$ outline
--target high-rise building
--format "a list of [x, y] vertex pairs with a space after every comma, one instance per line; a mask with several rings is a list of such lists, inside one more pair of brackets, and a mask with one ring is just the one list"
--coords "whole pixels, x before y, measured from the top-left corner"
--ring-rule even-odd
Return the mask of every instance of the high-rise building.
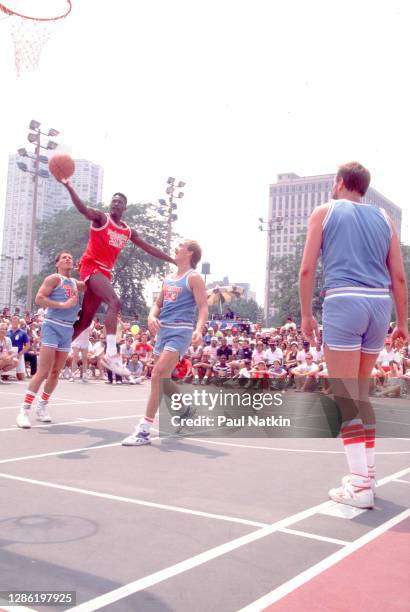
[[[274, 258], [288, 254], [292, 252], [295, 239], [306, 231], [309, 216], [315, 207], [328, 201], [331, 196], [331, 190], [335, 174], [331, 174], [301, 177], [293, 173], [278, 174], [277, 182], [270, 185], [268, 220], [266, 269], [265, 278], [265, 316], [268, 324], [271, 324], [275, 311], [273, 296], [275, 289], [275, 272], [271, 268], [271, 263]], [[370, 186], [362, 202], [385, 209], [395, 223], [400, 236], [401, 228], [402, 212], [399, 207]]]
[[[0, 261], [0, 307], [8, 305], [11, 297], [12, 302], [15, 287], [20, 277], [28, 274], [28, 265], [32, 219], [33, 193], [33, 175], [18, 168], [16, 164], [20, 158], [16, 153], [9, 156], [3, 232], [2, 253]], [[72, 205], [71, 200], [65, 187], [52, 178], [46, 179], [39, 177], [38, 182], [37, 205], [37, 221], [45, 221], [60, 211]], [[91, 205], [102, 201], [103, 168], [86, 160], [75, 160], [76, 169], [71, 181], [80, 197]], [[33, 273], [37, 274], [41, 270], [42, 264], [39, 253], [35, 249], [33, 268]], [[28, 166], [32, 170], [35, 162], [31, 162]]]

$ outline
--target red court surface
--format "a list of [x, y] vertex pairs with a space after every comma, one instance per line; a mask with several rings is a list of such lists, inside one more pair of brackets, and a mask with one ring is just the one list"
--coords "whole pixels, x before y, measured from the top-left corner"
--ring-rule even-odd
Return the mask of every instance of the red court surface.
[[370, 610], [374, 612], [404, 612], [409, 610], [410, 594], [409, 569], [410, 565], [410, 519], [406, 519], [322, 573], [277, 602], [264, 609], [270, 612], [293, 612], [303, 610], [314, 612], [345, 612], [349, 610]]

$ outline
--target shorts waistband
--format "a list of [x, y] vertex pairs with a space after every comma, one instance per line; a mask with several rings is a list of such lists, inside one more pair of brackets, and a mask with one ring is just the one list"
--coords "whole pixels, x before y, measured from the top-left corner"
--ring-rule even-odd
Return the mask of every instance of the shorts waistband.
[[43, 319], [45, 320], [43, 321], [48, 322], [63, 326], [64, 327], [69, 327], [69, 328], [73, 327], [74, 323], [74, 322], [65, 321], [61, 320], [52, 319], [52, 318], [47, 317]]
[[378, 288], [360, 287], [354, 286], [356, 287], [341, 287], [329, 289], [325, 290], [325, 298], [340, 296], [357, 296], [385, 298], [386, 297], [390, 297], [390, 292], [389, 288]]

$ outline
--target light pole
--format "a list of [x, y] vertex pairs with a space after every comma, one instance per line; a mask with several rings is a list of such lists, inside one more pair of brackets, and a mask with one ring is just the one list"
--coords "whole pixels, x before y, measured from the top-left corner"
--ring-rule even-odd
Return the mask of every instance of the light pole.
[[15, 261], [21, 260], [25, 259], [21, 256], [13, 257], [8, 255], [4, 255], [2, 258], [6, 260], [6, 259], [11, 261], [11, 275], [9, 291], [9, 298], [8, 305], [11, 312], [12, 296], [13, 292], [14, 272]]
[[[176, 184], [176, 179], [170, 176], [167, 180], [167, 184], [166, 193], [168, 197], [168, 204], [165, 199], [160, 199], [159, 202], [160, 206], [159, 213], [167, 217], [167, 253], [170, 257], [171, 251], [172, 227], [172, 222], [177, 220], [178, 216], [174, 211], [177, 209], [177, 205], [174, 201], [174, 197], [180, 199], [185, 196], [181, 190], [175, 195], [175, 190], [183, 188], [187, 183], [180, 181]], [[168, 276], [170, 268], [169, 269], [170, 264], [166, 263], [166, 273]]]
[[56, 142], [49, 140], [47, 146], [42, 146], [40, 135], [44, 135], [48, 137], [55, 137], [60, 133], [52, 128], [46, 133], [40, 130], [40, 123], [32, 119], [29, 126], [30, 131], [27, 137], [28, 141], [36, 146], [33, 154], [28, 153], [25, 148], [18, 149], [19, 157], [27, 157], [34, 160], [34, 170], [29, 170], [26, 163], [18, 161], [17, 166], [24, 172], [30, 172], [33, 176], [34, 186], [33, 193], [32, 216], [30, 239], [28, 276], [27, 285], [26, 310], [31, 312], [32, 302], [32, 293], [33, 273], [34, 257], [36, 234], [37, 206], [38, 184], [38, 178], [49, 178], [48, 170], [40, 169], [40, 163], [48, 164], [48, 157], [44, 155], [40, 155], [40, 149], [53, 150], [58, 146]]
[[260, 222], [259, 229], [260, 231], [264, 231], [268, 233], [268, 242], [267, 265], [266, 286], [265, 290], [266, 302], [266, 324], [268, 328], [270, 326], [269, 303], [270, 294], [271, 286], [271, 276], [272, 254], [272, 236], [275, 231], [280, 231], [284, 228], [281, 224], [284, 218], [280, 217], [275, 217], [265, 222], [260, 216], [259, 221]]

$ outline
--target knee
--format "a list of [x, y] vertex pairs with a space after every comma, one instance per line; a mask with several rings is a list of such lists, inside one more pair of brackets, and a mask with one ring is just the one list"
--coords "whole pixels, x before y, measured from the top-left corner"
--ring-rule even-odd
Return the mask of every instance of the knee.
[[121, 307], [121, 303], [120, 300], [117, 295], [116, 296], [115, 294], [111, 296], [107, 303], [110, 309], [115, 310], [113, 311], [119, 312]]

